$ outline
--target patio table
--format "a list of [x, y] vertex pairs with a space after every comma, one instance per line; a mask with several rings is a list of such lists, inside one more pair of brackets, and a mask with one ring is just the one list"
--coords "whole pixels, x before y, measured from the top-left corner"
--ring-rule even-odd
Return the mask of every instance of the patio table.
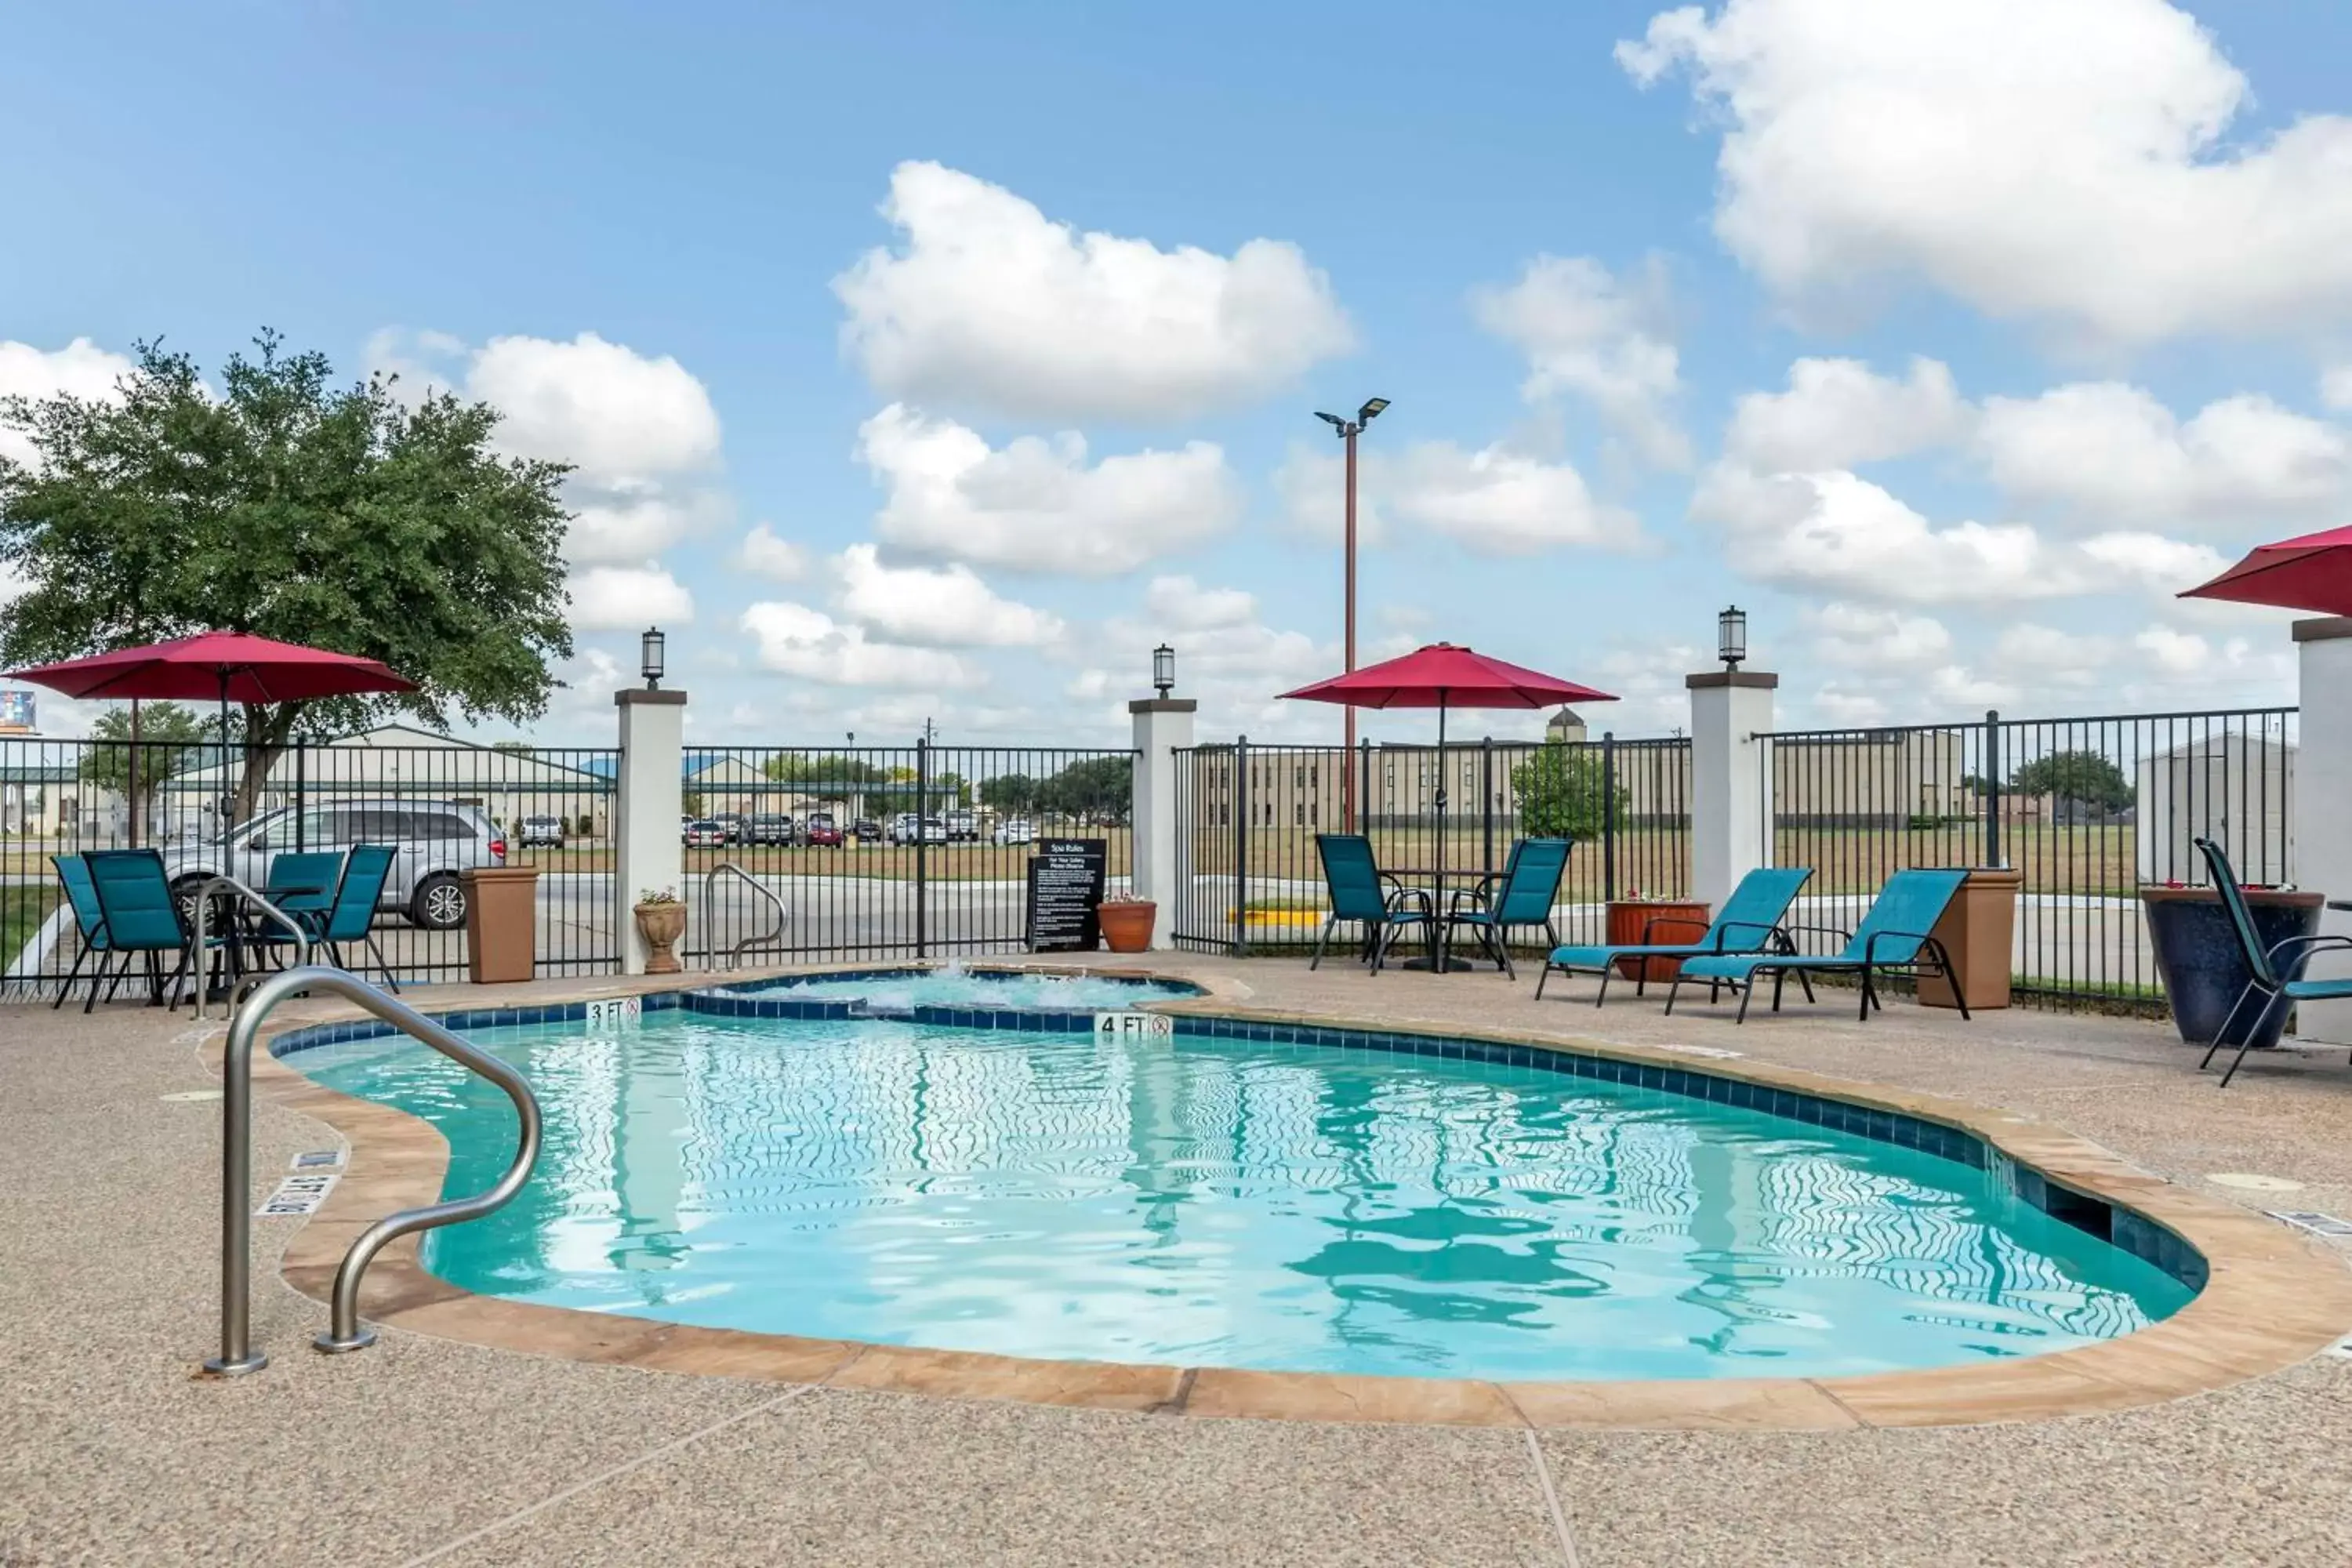
[[1427, 879], [1433, 886], [1421, 889], [1432, 899], [1428, 957], [1403, 960], [1399, 967], [1441, 973], [1465, 972], [1475, 968], [1472, 963], [1453, 959], [1447, 939], [1444, 898], [1448, 878], [1465, 879], [1474, 883], [1497, 873], [1464, 868], [1383, 867], [1381, 871], [1384, 878]]

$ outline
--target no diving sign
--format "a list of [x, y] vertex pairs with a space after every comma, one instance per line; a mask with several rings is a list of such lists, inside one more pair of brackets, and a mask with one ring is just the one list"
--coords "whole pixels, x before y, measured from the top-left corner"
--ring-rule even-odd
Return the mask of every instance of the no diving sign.
[[331, 1173], [300, 1173], [286, 1176], [278, 1188], [257, 1211], [257, 1217], [276, 1217], [305, 1215], [316, 1211], [338, 1180], [338, 1174]]
[[1126, 1038], [1165, 1040], [1173, 1039], [1175, 1021], [1171, 1016], [1135, 1011], [1097, 1012], [1095, 1016], [1094, 1034], [1097, 1039]]

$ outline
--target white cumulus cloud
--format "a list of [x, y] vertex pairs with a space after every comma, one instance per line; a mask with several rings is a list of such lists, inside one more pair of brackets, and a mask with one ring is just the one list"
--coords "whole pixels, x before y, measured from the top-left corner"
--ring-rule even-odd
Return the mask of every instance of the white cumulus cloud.
[[[1424, 530], [1485, 556], [1524, 556], [1560, 548], [1634, 549], [1645, 542], [1633, 513], [1598, 500], [1576, 468], [1497, 444], [1472, 450], [1451, 441], [1412, 443], [1400, 450], [1360, 453], [1358, 520], [1359, 543], [1370, 547]], [[1291, 525], [1316, 538], [1338, 539], [1345, 526], [1342, 460], [1327, 451], [1295, 444], [1273, 482]]]
[[[127, 357], [100, 348], [87, 337], [79, 337], [55, 351], [45, 351], [20, 342], [0, 340], [0, 398], [19, 396], [37, 402], [64, 395], [88, 400], [111, 400], [118, 379], [135, 368]], [[29, 439], [16, 430], [0, 427], [0, 456], [30, 468], [37, 463], [37, 454]]]
[[851, 545], [835, 561], [842, 584], [839, 603], [845, 613], [883, 637], [915, 645], [942, 647], [1034, 647], [1058, 641], [1066, 629], [1059, 617], [997, 595], [971, 568], [956, 563], [943, 569], [901, 568], [884, 565], [874, 544]]
[[956, 654], [938, 649], [869, 640], [863, 626], [840, 623], [820, 611], [795, 603], [770, 601], [750, 605], [740, 616], [739, 627], [755, 641], [759, 664], [766, 669], [831, 686], [964, 689], [983, 684], [984, 674]]
[[1472, 307], [1482, 327], [1520, 349], [1530, 367], [1522, 393], [1531, 402], [1565, 393], [1587, 399], [1640, 460], [1660, 468], [1685, 468], [1691, 460], [1690, 440], [1673, 417], [1672, 404], [1680, 391], [1679, 357], [1667, 314], [1664, 269], [1654, 261], [1628, 284], [1594, 258], [1543, 256], [1528, 263], [1516, 284], [1474, 290]]
[[1228, 257], [1190, 246], [1163, 250], [1149, 240], [1074, 229], [1009, 190], [932, 162], [908, 162], [896, 168], [882, 212], [902, 237], [898, 249], [876, 248], [833, 282], [847, 314], [842, 342], [875, 385], [888, 396], [984, 415], [1047, 420], [1172, 419], [1253, 401], [1290, 383], [1310, 365], [1351, 347], [1352, 332], [1325, 279], [1293, 244], [1252, 238]]
[[584, 631], [636, 630], [654, 624], [681, 625], [692, 622], [695, 609], [690, 593], [669, 574], [650, 562], [636, 567], [597, 565], [575, 574], [566, 584], [572, 599], [568, 618], [574, 629]]
[[2352, 118], [2306, 114], [2277, 132], [2231, 135], [2252, 88], [2195, 17], [2162, 0], [1729, 0], [1713, 12], [1694, 5], [1654, 16], [1642, 40], [1620, 44], [1617, 58], [1641, 84], [1687, 68], [1697, 97], [1723, 116], [1717, 234], [1784, 297], [1819, 300], [1882, 279], [1920, 279], [1997, 317], [2052, 319], [2095, 339], [2126, 342], [2194, 332], [2302, 332], [2352, 318]]
[[778, 535], [769, 523], [758, 523], [740, 541], [736, 562], [745, 571], [777, 582], [795, 582], [807, 575], [811, 563], [807, 550]]
[[1089, 466], [1085, 438], [1072, 432], [1051, 438], [1022, 437], [997, 449], [967, 426], [893, 403], [861, 426], [858, 454], [887, 490], [875, 527], [881, 540], [923, 553], [1026, 571], [1085, 576], [1115, 575], [1223, 532], [1241, 510], [1240, 488], [1216, 445], [1192, 441], [1180, 449], [1111, 456]]
[[1883, 376], [1855, 359], [1801, 358], [1791, 365], [1786, 392], [1745, 394], [1738, 401], [1725, 442], [1727, 456], [1766, 473], [1844, 468], [1897, 458], [1950, 442], [1967, 427], [1973, 412], [1960, 396], [1948, 368], [1934, 359], [1915, 358], [1904, 380]]

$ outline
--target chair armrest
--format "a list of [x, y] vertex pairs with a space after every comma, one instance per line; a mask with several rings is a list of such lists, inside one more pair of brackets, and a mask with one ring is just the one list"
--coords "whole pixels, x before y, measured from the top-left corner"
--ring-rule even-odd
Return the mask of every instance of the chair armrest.
[[2320, 952], [2352, 949], [2352, 937], [2339, 934], [2313, 934], [2287, 938], [2272, 947], [2266, 955], [2272, 966], [2283, 979], [2293, 978], [2286, 966], [2279, 964], [2280, 955], [2298, 947], [2305, 949], [2295, 958], [2291, 967], [2298, 972], [2313, 954]]
[[1782, 928], [1775, 924], [1765, 922], [1739, 921], [1725, 921], [1717, 937], [1714, 951], [1719, 953], [1727, 952], [1725, 941], [1733, 931], [1750, 931], [1762, 932], [1767, 939], [1776, 932], [1782, 932]]
[[1710, 922], [1682, 915], [1662, 915], [1652, 917], [1644, 921], [1642, 931], [1640, 946], [1656, 945], [1652, 939], [1653, 932], [1662, 926], [1696, 927], [1700, 934], [1704, 935]]
[[1927, 943], [1937, 941], [1930, 933], [1907, 932], [1894, 931], [1874, 931], [1865, 941], [1864, 963], [1875, 963], [1875, 949], [1881, 940], [1906, 940]]
[[1793, 940], [1795, 933], [1805, 932], [1827, 936], [1836, 940], [1841, 945], [1851, 941], [1854, 933], [1849, 930], [1820, 925], [1800, 924], [1787, 924], [1779, 928], [1793, 951], [1796, 945]]

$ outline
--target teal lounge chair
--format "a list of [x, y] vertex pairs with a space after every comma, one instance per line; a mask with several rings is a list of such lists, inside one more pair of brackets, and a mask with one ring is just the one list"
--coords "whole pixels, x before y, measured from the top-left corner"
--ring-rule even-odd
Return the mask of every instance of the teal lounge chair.
[[1823, 956], [1788, 952], [1698, 957], [1685, 961], [1670, 990], [1666, 1011], [1670, 1014], [1681, 984], [1705, 980], [1711, 989], [1727, 983], [1743, 993], [1738, 1021], [1744, 1021], [1758, 974], [1773, 974], [1773, 1009], [1779, 1011], [1786, 977], [1827, 973], [1855, 973], [1861, 980], [1860, 1016], [1866, 1021], [1872, 1008], [1881, 1006], [1873, 977], [1879, 973], [1936, 973], [1948, 984], [1964, 1021], [1969, 1015], [1960, 982], [1942, 944], [1930, 934], [1968, 875], [1964, 869], [1904, 869], [1891, 875], [1853, 933], [1826, 928], [1793, 926], [1783, 931], [1817, 931], [1846, 939], [1840, 952]]
[[1515, 981], [1516, 973], [1507, 952], [1507, 937], [1513, 928], [1540, 927], [1553, 946], [1559, 942], [1551, 917], [1572, 841], [1564, 837], [1520, 839], [1514, 847], [1504, 871], [1483, 878], [1476, 888], [1456, 894], [1444, 922], [1449, 946], [1455, 929], [1465, 928], [1475, 934], [1481, 950]]
[[79, 949], [51, 1007], [58, 1010], [68, 998], [76, 977], [93, 954], [98, 955], [98, 967], [93, 969], [89, 983], [94, 996], [109, 952], [104, 918], [100, 909], [95, 886], [82, 854], [60, 854], [50, 857], [68, 897], [78, 927]]
[[2291, 937], [2265, 950], [2227, 854], [2219, 845], [2203, 837], [2192, 840], [2204, 858], [2242, 951], [2251, 975], [2199, 1067], [2202, 1072], [2230, 1037], [2233, 1025], [2248, 998], [2259, 992], [2263, 1002], [2238, 1040], [2235, 1057], [2220, 1083], [2225, 1089], [2243, 1061], [2251, 1042], [2262, 1034], [2273, 1009], [2296, 1002], [2352, 998], [2352, 978], [2305, 979], [2298, 977], [2305, 963], [2314, 952], [2352, 948], [2352, 937], [2317, 934]]
[[[1666, 916], [1649, 923], [1639, 944], [1556, 947], [1548, 960], [1536, 994], [1540, 999], [1549, 972], [1598, 973], [1601, 983], [1595, 1006], [1604, 1004], [1610, 978], [1620, 958], [1689, 958], [1796, 951], [1782, 927], [1789, 907], [1812, 871], [1804, 868], [1772, 868], [1749, 870], [1726, 901], [1721, 913], [1694, 943], [1660, 945], [1649, 940], [1651, 931], [1660, 924], [1696, 924]], [[1636, 972], [1637, 996], [1645, 991], [1646, 963]], [[1810, 983], [1800, 977], [1811, 999]]]
[[[99, 998], [98, 979], [107, 979], [106, 996], [110, 1000], [134, 954], [144, 955], [149, 972], [151, 1003], [161, 1003], [165, 984], [175, 984], [191, 968], [190, 941], [182, 923], [180, 905], [168, 884], [162, 857], [152, 848], [90, 851], [83, 858], [105, 930], [107, 949], [84, 1006], [88, 1014]], [[164, 952], [174, 952], [179, 960], [169, 982], [162, 980], [160, 960]], [[118, 956], [121, 963], [109, 967]]]
[[1399, 931], [1414, 926], [1425, 932], [1432, 928], [1433, 913], [1426, 892], [1406, 889], [1393, 878], [1380, 873], [1369, 839], [1361, 835], [1320, 834], [1316, 837], [1331, 910], [1318, 937], [1310, 970], [1318, 967], [1329, 937], [1339, 921], [1360, 922], [1365, 935], [1364, 957], [1376, 975]]

